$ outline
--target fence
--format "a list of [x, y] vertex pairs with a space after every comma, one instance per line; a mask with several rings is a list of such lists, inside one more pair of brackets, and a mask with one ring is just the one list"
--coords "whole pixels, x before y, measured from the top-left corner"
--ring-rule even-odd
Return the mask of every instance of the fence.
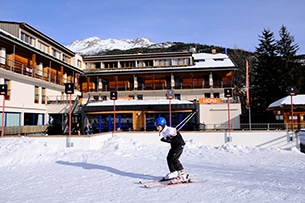
[[[234, 128], [234, 126], [231, 126], [230, 130], [239, 131], [257, 131], [255, 130], [268, 131], [289, 131], [290, 124], [270, 123], [258, 123], [248, 124], [242, 123], [241, 125], [240, 123], [240, 128]], [[48, 126], [49, 125], [42, 125], [38, 126], [12, 126], [4, 127], [4, 135], [18, 135], [37, 134], [43, 134], [45, 133]], [[199, 131], [227, 131], [228, 129], [227, 125], [225, 124], [200, 124], [199, 129]], [[294, 130], [298, 130], [302, 128], [305, 128], [304, 124], [298, 124], [299, 127]]]
[[40, 125], [36, 126], [10, 126], [4, 127], [4, 135], [19, 135], [36, 134], [43, 134], [46, 130], [48, 126], [46, 125]]
[[[278, 123], [250, 123], [252, 124], [246, 123], [241, 123], [239, 127], [232, 125], [230, 127], [231, 130], [249, 130], [247, 131], [256, 130], [283, 130], [287, 131], [289, 130], [291, 126], [290, 124]], [[199, 129], [202, 130], [224, 131], [225, 131], [228, 129], [228, 125], [226, 123], [224, 124], [200, 124]], [[296, 123], [295, 126], [298, 126], [295, 130], [303, 128], [305, 128], [305, 124], [301, 123]]]

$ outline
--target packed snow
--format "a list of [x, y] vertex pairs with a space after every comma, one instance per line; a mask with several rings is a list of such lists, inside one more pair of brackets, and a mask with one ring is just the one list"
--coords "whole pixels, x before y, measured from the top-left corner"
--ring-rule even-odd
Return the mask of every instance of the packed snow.
[[[296, 148], [289, 149], [236, 146], [228, 143], [218, 147], [208, 146], [194, 140], [186, 140], [186, 146], [180, 160], [193, 181], [198, 181], [199, 183], [148, 189], [138, 182], [142, 180], [152, 180], [162, 178], [168, 171], [166, 161], [166, 156], [170, 146], [166, 143], [158, 142], [152, 144], [144, 143], [129, 136], [115, 135], [100, 144], [100, 148], [92, 150], [84, 150], [53, 144], [43, 138], [35, 137], [0, 138], [0, 180], [1, 184], [0, 197], [0, 202], [33, 203], [47, 202], [52, 203], [64, 202], [68, 203], [109, 202], [203, 202], [211, 203], [226, 202], [261, 202], [292, 202], [296, 203], [305, 202], [305, 155]], [[159, 139], [157, 134], [151, 139]]]

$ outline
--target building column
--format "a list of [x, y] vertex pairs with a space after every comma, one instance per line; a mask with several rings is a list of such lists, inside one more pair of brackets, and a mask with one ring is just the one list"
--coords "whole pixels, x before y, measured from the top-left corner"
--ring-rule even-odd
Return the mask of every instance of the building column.
[[103, 87], [102, 78], [98, 78], [98, 91], [102, 91], [103, 89]]
[[209, 84], [212, 89], [213, 86], [213, 76], [212, 72], [210, 72], [209, 77]]
[[36, 54], [32, 54], [32, 66], [33, 68], [32, 73], [33, 75], [31, 76], [35, 77], [37, 71], [36, 68], [37, 65], [36, 60]]
[[0, 64], [4, 64], [5, 66], [6, 56], [6, 49], [2, 47], [0, 49]]
[[175, 85], [175, 82], [173, 73], [171, 73], [171, 89], [174, 89]]
[[138, 87], [138, 83], [137, 78], [134, 74], [133, 78], [134, 76], [134, 89], [135, 91]]

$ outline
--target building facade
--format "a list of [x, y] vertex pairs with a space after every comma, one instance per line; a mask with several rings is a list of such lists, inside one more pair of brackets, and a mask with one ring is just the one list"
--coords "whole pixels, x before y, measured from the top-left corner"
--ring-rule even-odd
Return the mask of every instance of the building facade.
[[305, 127], [305, 95], [303, 94], [299, 94], [297, 95], [290, 95], [282, 98], [272, 103], [268, 106], [267, 110], [272, 111], [275, 116], [275, 119], [279, 121], [283, 124], [283, 129], [288, 129], [293, 131], [298, 129], [298, 130]]
[[[109, 92], [113, 91], [117, 92], [118, 97], [118, 101], [116, 109], [118, 117], [116, 119], [120, 129], [145, 130], [154, 130], [154, 120], [159, 116], [165, 117], [172, 126], [176, 126], [186, 117], [197, 110], [196, 114], [183, 129], [194, 130], [203, 129], [226, 129], [228, 126], [228, 116], [230, 116], [230, 124], [231, 128], [239, 129], [240, 125], [239, 115], [241, 114], [241, 109], [240, 104], [234, 97], [227, 99], [223, 93], [226, 88], [232, 89], [234, 72], [237, 68], [226, 54], [218, 53], [208, 53], [176, 52], [174, 53], [165, 53], [137, 54], [102, 56], [84, 56], [85, 67], [84, 72], [87, 77], [80, 80], [82, 88], [83, 99], [88, 101], [88, 105], [84, 106], [84, 115], [87, 115], [86, 122], [92, 123], [97, 132], [113, 130], [114, 123], [113, 102], [109, 102], [110, 98]], [[171, 100], [167, 96], [167, 90], [172, 90], [173, 94]], [[172, 109], [170, 103], [173, 98], [174, 106]], [[228, 109], [228, 103], [232, 103], [229, 111]]]
[[[240, 129], [239, 117], [241, 113], [240, 104], [236, 97], [225, 97], [224, 90], [233, 88], [234, 71], [238, 68], [227, 55], [220, 53], [195, 53], [194, 50], [182, 52], [118, 55], [86, 56], [82, 57], [25, 23], [0, 21], [0, 84], [8, 85], [8, 93], [5, 98], [0, 96], [1, 108], [5, 105], [4, 124], [8, 135], [9, 127], [20, 126], [43, 126], [50, 125], [58, 127], [54, 133], [61, 134], [67, 131], [69, 107], [69, 95], [65, 94], [65, 83], [73, 83], [75, 90], [72, 98], [73, 102], [73, 127], [80, 126], [81, 130], [88, 124], [92, 125], [95, 132], [101, 132], [117, 130], [154, 130], [154, 120], [160, 116], [164, 116], [170, 125], [176, 126], [192, 115], [182, 129], [187, 130], [214, 129], [226, 129], [230, 123], [230, 129]], [[117, 100], [113, 100], [110, 96], [114, 91], [117, 95]]]
[[[82, 57], [76, 54], [34, 28], [27, 24], [23, 23], [0, 21], [0, 84], [7, 84], [8, 91], [4, 101], [4, 96], [0, 97], [2, 108], [5, 104], [5, 112], [0, 118], [2, 124], [2, 118], [4, 118], [4, 125], [7, 127], [22, 126], [30, 126], [36, 128], [33, 126], [44, 126], [50, 123], [57, 123], [65, 129], [66, 118], [64, 118], [67, 112], [66, 104], [62, 105], [62, 101], [66, 100], [67, 96], [64, 92], [64, 83], [75, 83], [75, 91], [74, 100], [81, 95], [79, 83], [79, 79], [82, 73]], [[20, 128], [15, 128], [12, 133], [20, 133]], [[62, 115], [52, 117], [52, 114], [57, 115], [60, 110]], [[52, 107], [52, 103], [57, 103], [56, 107]], [[32, 129], [32, 131], [37, 131], [38, 129]]]

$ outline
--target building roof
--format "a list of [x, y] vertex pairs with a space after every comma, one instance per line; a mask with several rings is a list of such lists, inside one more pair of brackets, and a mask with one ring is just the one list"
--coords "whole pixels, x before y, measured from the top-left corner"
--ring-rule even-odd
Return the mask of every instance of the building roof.
[[194, 67], [208, 68], [215, 67], [213, 68], [225, 67], [229, 67], [236, 68], [234, 63], [232, 61], [228, 56], [228, 55], [220, 53], [213, 54], [211, 53], [196, 53], [192, 55], [194, 59], [195, 63]]
[[[103, 112], [108, 111], [113, 111], [114, 105], [115, 103], [116, 108], [116, 110], [139, 110], [160, 111], [168, 111], [169, 105], [170, 104], [168, 99], [161, 99], [159, 100], [115, 100], [115, 102], [111, 100], [96, 102], [89, 103], [83, 108], [85, 112], [94, 112], [99, 111]], [[198, 104], [190, 101], [173, 99], [171, 101], [171, 106], [172, 110], [195, 110], [197, 109], [196, 105]]]
[[[18, 25], [20, 29], [21, 28], [29, 32], [36, 36], [34, 37], [39, 37], [48, 43], [53, 45], [55, 47], [64, 51], [65, 51], [66, 54], [71, 54], [69, 55], [74, 56], [75, 54], [73, 51], [62, 45], [53, 39], [49, 37], [33, 27], [28, 24], [24, 22], [18, 22], [6, 21], [2, 21], [0, 20], [0, 29], [3, 33], [3, 31], [7, 32], [4, 34], [8, 34], [12, 36], [15, 34], [9, 32], [9, 27], [4, 25]], [[15, 36], [18, 40], [20, 40], [18, 35]]]
[[[121, 106], [126, 105], [130, 106], [131, 105], [160, 105], [169, 104], [169, 100], [165, 99], [162, 99], [158, 100], [117, 100], [115, 101], [115, 105]], [[108, 101], [94, 102], [87, 104], [87, 106], [113, 106], [113, 101], [111, 100], [106, 100]], [[186, 100], [171, 99], [171, 104], [192, 104], [194, 103]]]
[[[273, 108], [282, 107], [286, 106], [291, 105], [291, 96], [288, 96], [284, 97], [272, 103], [267, 107], [269, 108]], [[303, 94], [298, 95], [292, 96], [292, 104], [295, 105], [305, 105], [305, 95]]]

